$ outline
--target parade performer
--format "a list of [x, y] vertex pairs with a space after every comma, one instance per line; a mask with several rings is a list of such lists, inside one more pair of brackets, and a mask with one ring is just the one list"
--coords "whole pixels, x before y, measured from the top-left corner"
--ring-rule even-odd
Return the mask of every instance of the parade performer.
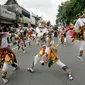
[[67, 40], [66, 36], [67, 38], [66, 34], [67, 36], [67, 31], [64, 29], [63, 35], [64, 39], [64, 44], [65, 48], [67, 45], [66, 42], [67, 44]]
[[45, 41], [46, 41], [46, 45], [42, 46], [42, 47], [40, 51], [34, 58], [34, 60], [31, 66], [26, 69], [30, 72], [34, 72], [34, 68], [38, 62], [39, 60], [42, 66], [43, 65], [44, 67], [45, 64], [48, 65], [49, 68], [55, 65], [56, 64], [60, 66], [63, 70], [67, 72], [67, 76], [71, 81], [73, 78], [71, 71], [65, 64], [60, 61], [60, 59], [58, 59], [57, 47], [53, 44], [50, 44], [51, 40], [50, 40], [49, 36], [46, 36]]
[[[14, 71], [18, 69], [18, 67], [16, 57], [13, 51], [9, 48], [7, 40], [7, 38], [9, 35], [9, 33], [4, 31], [7, 31], [4, 29], [0, 29], [0, 67], [2, 67], [2, 79], [5, 85], [8, 81], [6, 78], [6, 76], [8, 69], [8, 65], [10, 64], [6, 62], [11, 62], [10, 65], [15, 68], [13, 69]], [[9, 53], [10, 51], [10, 58], [7, 56]], [[14, 62], [9, 61], [11, 60]], [[2, 33], [2, 31], [3, 31], [3, 32]]]
[[74, 29], [75, 29], [78, 41], [79, 39], [81, 43], [79, 51], [79, 55], [77, 57], [82, 61], [83, 61], [82, 57], [84, 49], [85, 43], [85, 9], [84, 12], [82, 16], [76, 21]]
[[67, 32], [67, 37], [72, 43], [74, 40], [74, 35], [75, 33], [74, 26], [71, 25], [69, 30]]
[[66, 41], [67, 43], [66, 36], [66, 31], [63, 26], [61, 27], [60, 27], [58, 36], [60, 41], [61, 41], [62, 45], [63, 43], [65, 47], [66, 45]]
[[35, 40], [36, 38], [36, 33], [34, 29], [32, 32], [32, 40]]
[[45, 35], [47, 31], [46, 25], [46, 21], [42, 21], [38, 24], [40, 25], [36, 28], [37, 39], [36, 43], [42, 45], [43, 45], [45, 40], [44, 39]]
[[31, 40], [33, 40], [32, 33], [33, 35], [33, 30], [32, 32], [33, 29], [30, 22], [28, 23], [28, 27], [26, 35], [27, 41], [28, 39], [29, 46], [31, 46]]
[[29, 46], [31, 46], [30, 40], [31, 42], [32, 38], [32, 32], [29, 28], [28, 31], [26, 35], [27, 41], [28, 39]]
[[15, 63], [16, 59], [16, 56], [15, 58], [14, 52], [13, 52], [10, 50], [6, 50], [5, 52], [5, 49], [1, 55], [0, 54], [1, 60], [4, 60], [0, 62], [2, 62], [1, 66], [2, 64], [2, 79], [4, 84], [8, 83], [10, 81], [6, 78], [9, 67], [9, 65], [10, 65], [16, 69], [17, 71], [18, 67], [16, 61]]
[[23, 31], [19, 31], [21, 32], [17, 35], [16, 33], [16, 39], [18, 43], [17, 42], [18, 47], [18, 51], [20, 48], [20, 46], [23, 52], [24, 54], [25, 52], [24, 47], [26, 47], [25, 43], [25, 39], [23, 33]]

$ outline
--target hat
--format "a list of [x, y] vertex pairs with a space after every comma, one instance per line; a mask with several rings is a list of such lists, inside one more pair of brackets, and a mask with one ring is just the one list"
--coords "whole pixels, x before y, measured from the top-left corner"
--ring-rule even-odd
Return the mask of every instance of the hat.
[[69, 27], [72, 29], [75, 27], [73, 25]]
[[40, 22], [41, 26], [45, 27], [47, 24], [45, 20], [43, 20]]
[[44, 27], [40, 22], [39, 25], [40, 28]]

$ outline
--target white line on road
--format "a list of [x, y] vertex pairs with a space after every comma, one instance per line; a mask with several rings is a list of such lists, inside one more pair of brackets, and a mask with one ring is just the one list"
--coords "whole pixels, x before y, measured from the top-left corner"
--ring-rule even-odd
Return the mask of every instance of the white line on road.
[[57, 48], [59, 45], [60, 44], [57, 44]]
[[[18, 46], [17, 46], [13, 48], [11, 49], [14, 50], [18, 48]], [[29, 41], [26, 41], [27, 44]]]
[[[14, 50], [18, 48], [18, 46], [17, 46], [13, 48], [11, 49]], [[59, 45], [60, 44], [57, 44], [57, 48]], [[26, 41], [27, 44], [29, 41]]]

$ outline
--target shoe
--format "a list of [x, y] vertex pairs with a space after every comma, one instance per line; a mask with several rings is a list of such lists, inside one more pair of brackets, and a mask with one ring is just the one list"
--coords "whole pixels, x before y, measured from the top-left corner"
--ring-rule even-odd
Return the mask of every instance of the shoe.
[[64, 48], [65, 47], [68, 45], [64, 44]]
[[72, 42], [76, 41], [74, 40], [76, 39], [72, 39]]
[[8, 83], [10, 81], [5, 78], [2, 78], [2, 82], [3, 80], [4, 85]]
[[13, 71], [15, 71], [19, 69], [19, 67], [18, 66], [14, 68]]
[[83, 61], [82, 57], [78, 56], [77, 57], [82, 61], [83, 63]]
[[69, 80], [73, 80], [73, 76], [70, 74], [68, 74], [68, 78]]
[[34, 71], [35, 70], [31, 67], [28, 67], [27, 70], [28, 71], [33, 73]]
[[25, 53], [25, 51], [22, 52]]
[[39, 45], [39, 42], [36, 42], [36, 45]]
[[44, 66], [44, 61], [40, 61], [41, 65]]
[[18, 48], [17, 50], [16, 48], [16, 52], [19, 52]]
[[23, 46], [26, 47], [26, 44]]

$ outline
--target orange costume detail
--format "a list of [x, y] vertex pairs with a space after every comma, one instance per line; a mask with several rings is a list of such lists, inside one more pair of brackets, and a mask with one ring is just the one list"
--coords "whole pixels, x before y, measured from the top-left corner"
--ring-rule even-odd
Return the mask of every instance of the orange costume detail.
[[[47, 55], [47, 59], [49, 60], [50, 58], [53, 62], [52, 67], [58, 60], [57, 56], [50, 48]], [[38, 54], [39, 57], [44, 57], [45, 54], [46, 46], [43, 46]], [[51, 46], [51, 45], [50, 44], [50, 46]]]
[[29, 31], [27, 34], [27, 35], [31, 40], [32, 36], [32, 31]]

